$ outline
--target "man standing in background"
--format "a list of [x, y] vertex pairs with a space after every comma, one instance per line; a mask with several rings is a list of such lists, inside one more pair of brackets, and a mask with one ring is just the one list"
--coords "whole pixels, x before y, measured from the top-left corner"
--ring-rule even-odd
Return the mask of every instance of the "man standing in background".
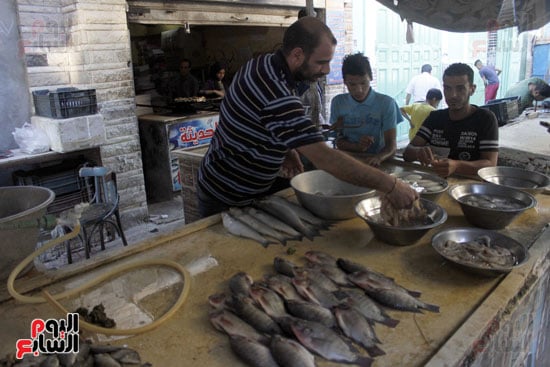
[[428, 90], [435, 88], [442, 90], [441, 84], [439, 80], [435, 77], [431, 75], [432, 67], [430, 64], [424, 64], [421, 68], [421, 74], [414, 76], [411, 80], [406, 88], [405, 92], [407, 93], [406, 96], [405, 105], [409, 105], [409, 103], [424, 102], [427, 94]]
[[499, 79], [498, 75], [502, 72], [498, 69], [491, 65], [484, 66], [482, 62], [479, 59], [474, 62], [475, 67], [479, 70], [479, 73], [484, 83], [485, 87], [485, 103], [496, 98], [499, 86]]

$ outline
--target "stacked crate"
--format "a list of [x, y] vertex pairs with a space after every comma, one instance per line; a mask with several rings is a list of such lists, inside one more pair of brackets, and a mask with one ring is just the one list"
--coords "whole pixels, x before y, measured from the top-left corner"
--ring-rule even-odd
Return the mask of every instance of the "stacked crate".
[[186, 224], [193, 222], [200, 219], [197, 196], [198, 176], [198, 170], [202, 160], [208, 149], [209, 145], [202, 145], [197, 147], [177, 149], [171, 152], [172, 157], [178, 158], [179, 164], [182, 190], [183, 206], [184, 220]]

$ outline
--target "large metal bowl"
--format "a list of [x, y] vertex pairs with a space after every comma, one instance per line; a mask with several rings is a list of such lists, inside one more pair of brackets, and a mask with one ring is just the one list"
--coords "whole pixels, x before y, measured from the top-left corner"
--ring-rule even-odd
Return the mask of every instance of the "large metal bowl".
[[550, 177], [538, 172], [530, 171], [515, 167], [497, 166], [495, 167], [486, 167], [478, 170], [478, 176], [486, 182], [492, 183], [498, 185], [521, 190], [529, 193], [535, 195], [550, 187]]
[[[473, 274], [485, 276], [498, 276], [509, 272], [513, 269], [522, 265], [528, 260], [529, 256], [527, 248], [517, 241], [509, 237], [494, 231], [476, 228], [453, 228], [441, 231], [432, 237], [432, 246], [434, 250], [451, 263], [456, 266]], [[475, 240], [481, 236], [485, 236], [489, 237], [493, 246], [498, 246], [510, 250], [516, 259], [516, 263], [512, 266], [508, 267], [490, 267], [486, 265], [467, 263], [449, 255], [443, 251], [442, 247], [446, 242], [450, 240], [461, 244]]]
[[[472, 224], [478, 227], [490, 229], [500, 229], [504, 228], [508, 225], [520, 214], [536, 205], [536, 199], [531, 195], [522, 191], [489, 183], [466, 183], [451, 186], [448, 191], [449, 195], [458, 202], [466, 219]], [[465, 202], [465, 198], [470, 195], [473, 195], [498, 198], [504, 198], [508, 200], [513, 200], [519, 204], [521, 202], [521, 207], [512, 209], [498, 208], [493, 209], [472, 205]]]
[[[443, 193], [448, 189], [449, 185], [446, 179], [430, 173], [417, 170], [403, 170], [405, 171], [396, 172], [392, 174], [412, 186], [420, 195], [423, 198], [434, 201]], [[437, 187], [425, 185], [425, 181], [437, 183]]]
[[355, 207], [356, 214], [366, 222], [372, 231], [375, 237], [384, 242], [393, 245], [405, 246], [414, 244], [426, 233], [431, 229], [439, 226], [447, 220], [447, 213], [441, 206], [430, 200], [422, 198], [419, 199], [423, 208], [425, 208], [429, 216], [427, 219], [428, 224], [413, 226], [393, 226], [384, 224], [380, 217], [381, 201], [379, 195], [362, 200]]
[[315, 170], [302, 173], [292, 178], [290, 183], [300, 204], [319, 217], [331, 220], [341, 220], [355, 218], [355, 205], [364, 198], [371, 196], [375, 194], [375, 190], [368, 188], [356, 186], [343, 181], [322, 170]]

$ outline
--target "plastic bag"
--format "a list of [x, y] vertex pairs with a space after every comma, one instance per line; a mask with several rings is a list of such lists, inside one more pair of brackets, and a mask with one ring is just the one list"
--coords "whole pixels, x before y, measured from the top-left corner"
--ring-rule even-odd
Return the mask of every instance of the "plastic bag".
[[16, 142], [20, 148], [21, 152], [29, 154], [34, 154], [39, 153], [46, 152], [50, 150], [50, 141], [48, 136], [45, 131], [39, 128], [34, 126], [27, 122], [25, 122], [22, 128], [15, 128], [15, 131], [12, 133]]

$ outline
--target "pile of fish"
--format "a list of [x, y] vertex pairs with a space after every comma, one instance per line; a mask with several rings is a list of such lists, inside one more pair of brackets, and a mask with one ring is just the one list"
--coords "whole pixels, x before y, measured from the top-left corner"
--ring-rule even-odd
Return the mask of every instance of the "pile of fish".
[[381, 342], [376, 335], [374, 325], [381, 324], [387, 327], [396, 327], [399, 321], [390, 317], [385, 311], [385, 307], [397, 310], [416, 312], [428, 311], [439, 312], [439, 307], [419, 300], [420, 292], [409, 290], [398, 284], [393, 279], [350, 260], [341, 258], [337, 259], [322, 251], [307, 251], [305, 266], [299, 266], [281, 257], [274, 257], [275, 274], [266, 274], [261, 281], [254, 281], [252, 277], [244, 272], [237, 273], [228, 280], [228, 292], [210, 295], [209, 302], [212, 308], [208, 317], [216, 329], [228, 335], [232, 351], [248, 365], [261, 367], [278, 366], [316, 366], [316, 356], [335, 362], [370, 367], [375, 357], [386, 354], [380, 346]]
[[42, 354], [35, 356], [31, 354], [27, 354], [20, 360], [15, 359], [15, 356], [9, 356], [0, 360], [0, 367], [58, 367], [60, 366], [67, 367], [148, 367], [153, 366], [147, 362], [142, 362], [138, 352], [130, 348], [110, 345], [92, 344], [81, 340], [79, 344], [78, 353]]
[[444, 243], [436, 245], [439, 252], [446, 257], [456, 262], [467, 265], [491, 269], [508, 269], [517, 263], [517, 257], [507, 248], [501, 247], [496, 244], [492, 243], [491, 238], [487, 236], [481, 236], [471, 241], [465, 242], [457, 242], [449, 240]]
[[442, 191], [447, 187], [442, 180], [436, 177], [432, 177], [431, 175], [427, 174], [422, 174], [408, 171], [404, 171], [397, 175], [395, 175], [413, 187], [417, 192], [422, 193], [434, 193]]
[[486, 209], [505, 210], [515, 210], [524, 208], [525, 204], [519, 200], [513, 198], [496, 195], [478, 194], [471, 194], [460, 197], [459, 201], [468, 205]]
[[273, 195], [256, 201], [253, 206], [241, 208], [233, 207], [228, 210], [221, 213], [223, 226], [233, 235], [251, 239], [258, 242], [266, 247], [270, 244], [280, 243], [286, 245], [287, 240], [301, 240], [304, 236], [311, 240], [316, 236], [320, 235], [320, 230], [327, 229], [331, 226], [329, 222], [316, 216], [309, 211], [298, 204], [288, 200], [280, 196]]

